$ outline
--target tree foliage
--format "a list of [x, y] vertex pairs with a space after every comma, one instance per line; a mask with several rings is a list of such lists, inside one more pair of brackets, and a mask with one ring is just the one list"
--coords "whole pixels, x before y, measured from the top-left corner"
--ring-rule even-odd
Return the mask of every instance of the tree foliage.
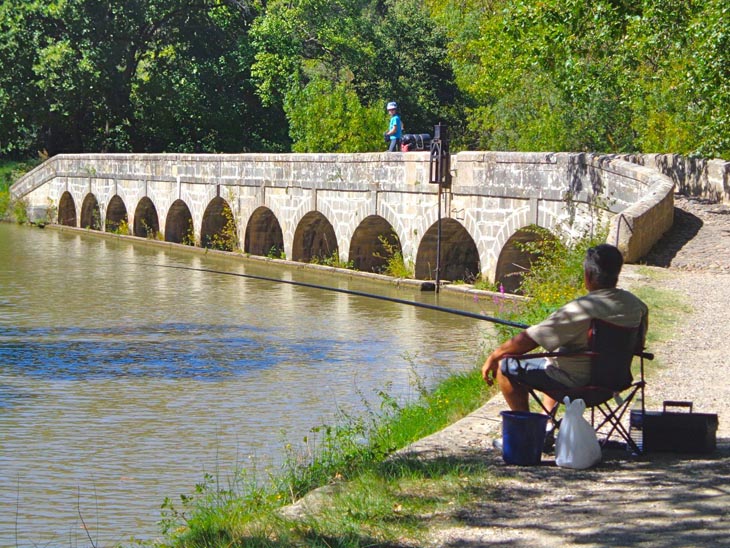
[[234, 3], [217, 0], [131, 0], [123, 3], [106, 0], [5, 0], [0, 8], [0, 42], [4, 48], [0, 69], [0, 133], [9, 138], [0, 145], [0, 154], [46, 148], [49, 153], [83, 151], [236, 150], [265, 148], [268, 143], [280, 148], [286, 145], [281, 126], [285, 120], [274, 108], [265, 113], [255, 95], [249, 72], [252, 53], [247, 37], [252, 13], [243, 11]]
[[6, 0], [0, 4], [0, 156], [28, 157], [45, 148], [49, 153], [91, 151], [383, 151], [382, 133], [387, 127], [386, 101], [398, 101], [407, 133], [431, 132], [437, 122], [449, 124], [453, 150], [478, 149], [625, 152], [668, 152], [730, 158], [730, 7], [726, 0], [638, 0], [376, 0], [44, 0]]
[[[385, 104], [392, 99], [398, 101], [406, 132], [428, 133], [438, 121], [457, 123], [460, 118], [455, 115], [460, 105], [452, 68], [447, 58], [446, 38], [419, 0], [294, 0], [274, 0], [267, 5], [266, 13], [255, 22], [252, 32], [257, 52], [252, 71], [258, 82], [259, 93], [266, 104], [282, 104], [286, 106], [296, 150], [307, 151], [382, 150], [382, 134], [387, 127]], [[339, 131], [322, 131], [320, 135], [303, 135], [302, 124], [307, 117], [329, 127], [343, 125]], [[332, 93], [331, 100], [313, 101], [318, 93]], [[374, 112], [379, 112], [380, 124], [374, 124]], [[344, 111], [333, 104], [348, 105]], [[320, 133], [311, 121], [311, 131]], [[328, 107], [335, 107], [335, 112], [328, 112]], [[347, 114], [347, 119], [340, 118], [339, 114]]]

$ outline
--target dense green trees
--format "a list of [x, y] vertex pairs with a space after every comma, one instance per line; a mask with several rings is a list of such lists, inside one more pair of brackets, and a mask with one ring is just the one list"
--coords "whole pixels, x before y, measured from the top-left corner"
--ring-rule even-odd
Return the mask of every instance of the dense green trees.
[[557, 150], [672, 152], [730, 158], [730, 7], [725, 0], [639, 0], [267, 0], [128, 0], [4, 0], [0, 5], [0, 156], [25, 156], [46, 149], [50, 154], [66, 151], [382, 151], [386, 120], [384, 102], [398, 100], [407, 132], [430, 132], [437, 122], [449, 123], [454, 149]]
[[211, 0], [131, 0], [123, 2], [104, 0], [3, 0], [0, 11], [0, 153], [23, 153], [46, 148], [50, 154], [66, 151], [152, 151], [161, 150], [224, 151], [287, 147], [285, 121], [277, 109], [262, 109], [249, 75], [253, 52], [246, 37], [253, 14], [234, 3]]
[[257, 51], [253, 72], [257, 79], [261, 96], [269, 104], [281, 104], [287, 113], [296, 151], [354, 151], [383, 149], [382, 134], [387, 129], [385, 107], [386, 101], [397, 100], [403, 113], [406, 131], [414, 133], [430, 132], [437, 121], [457, 123], [460, 103], [451, 66], [447, 58], [446, 38], [420, 0], [311, 0], [273, 0], [268, 3], [266, 13], [255, 21], [252, 33]]

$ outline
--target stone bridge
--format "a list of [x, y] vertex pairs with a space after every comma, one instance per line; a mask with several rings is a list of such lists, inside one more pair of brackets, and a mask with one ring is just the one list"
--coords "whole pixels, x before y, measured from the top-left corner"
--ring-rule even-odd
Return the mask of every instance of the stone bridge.
[[471, 280], [479, 275], [513, 290], [519, 278], [513, 274], [530, 265], [521, 243], [537, 238], [532, 226], [541, 226], [557, 236], [568, 238], [609, 225], [608, 241], [619, 246], [628, 261], [638, 261], [673, 223], [673, 179], [661, 172], [661, 157], [621, 157], [571, 153], [462, 152], [451, 156], [452, 186], [439, 194], [437, 185], [429, 183], [429, 152], [355, 154], [237, 154], [233, 155], [143, 154], [86, 154], [53, 156], [10, 187], [13, 198], [26, 200], [31, 220], [158, 239], [185, 245], [196, 245], [305, 262], [346, 263], [362, 271], [379, 271], [394, 251], [414, 266], [417, 279], [434, 279], [440, 220], [441, 280]]

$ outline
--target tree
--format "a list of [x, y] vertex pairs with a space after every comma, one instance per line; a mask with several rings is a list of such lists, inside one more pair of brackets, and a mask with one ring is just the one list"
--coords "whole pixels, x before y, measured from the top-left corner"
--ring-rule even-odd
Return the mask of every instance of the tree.
[[[448, 122], [460, 120], [454, 113], [458, 108], [455, 102], [458, 92], [446, 54], [446, 38], [438, 30], [422, 3], [412, 0], [378, 2], [374, 0], [274, 0], [268, 4], [266, 12], [254, 24], [252, 31], [256, 52], [252, 73], [257, 78], [259, 94], [266, 104], [281, 104], [285, 106], [296, 150], [344, 150], [383, 150], [382, 135], [387, 122], [384, 108], [387, 100], [399, 101], [407, 132], [425, 132], [439, 121]], [[326, 132], [306, 121], [313, 119], [322, 123], [332, 117], [343, 129]], [[379, 128], [374, 122], [377, 111], [381, 120]], [[320, 94], [333, 95], [326, 100]]]
[[45, 31], [42, 18], [38, 12], [55, 9], [56, 2], [43, 3], [37, 2], [0, 2], [0, 155], [15, 157], [25, 157], [30, 151], [39, 150], [38, 129], [35, 119], [36, 111], [40, 106], [39, 90], [32, 85], [34, 78], [35, 53], [38, 48], [38, 39], [44, 35]]
[[[2, 7], [4, 18], [0, 29], [8, 56], [3, 68], [15, 76], [0, 79], [2, 122], [18, 148], [42, 146], [52, 153], [67, 151], [188, 150], [231, 150], [276, 148], [282, 134], [260, 120], [281, 118], [281, 109], [263, 112], [251, 85], [248, 70], [251, 61], [247, 35], [253, 12], [241, 9], [237, 3], [220, 0], [132, 0], [122, 3], [109, 0], [56, 0], [47, 4], [39, 1], [7, 0]], [[33, 108], [19, 114], [7, 97], [27, 98]], [[9, 69], [17, 64], [23, 67], [19, 74]], [[176, 139], [173, 128], [182, 136]]]

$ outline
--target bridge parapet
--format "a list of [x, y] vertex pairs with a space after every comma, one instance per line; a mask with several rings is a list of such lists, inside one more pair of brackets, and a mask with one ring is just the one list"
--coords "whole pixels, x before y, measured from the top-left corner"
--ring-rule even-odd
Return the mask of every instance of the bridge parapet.
[[[297, 249], [316, 237], [297, 235], [305, 221], [312, 230], [325, 224], [332, 226], [321, 246], [338, 250], [341, 259], [372, 254], [372, 246], [361, 242], [362, 234], [377, 239], [383, 226], [389, 226], [398, 239], [404, 257], [425, 265], [419, 271], [427, 278], [433, 271], [433, 252], [425, 252], [433, 243], [438, 205], [436, 185], [429, 184], [429, 152], [401, 154], [85, 154], [56, 156], [27, 174], [10, 189], [14, 197], [26, 199], [33, 215], [40, 218], [49, 207], [58, 208], [63, 194], [70, 197], [71, 208], [63, 219], [73, 219], [74, 226], [91, 226], [83, 203], [90, 198], [102, 220], [112, 211], [123, 210], [131, 226], [145, 214], [145, 227], [159, 220], [159, 230], [168, 237], [174, 226], [179, 234], [181, 219], [169, 226], [170, 218], [186, 210], [197, 241], [202, 241], [205, 218], [213, 201], [218, 209], [229, 205], [236, 222], [239, 242], [258, 237], [274, 228], [282, 234], [275, 244], [290, 257], [309, 257], [308, 253]], [[452, 156], [453, 186], [445, 195], [442, 212], [447, 228], [447, 254], [463, 240], [470, 240], [473, 252], [454, 251], [452, 259], [467, 262], [472, 276], [480, 273], [493, 280], [500, 278], [500, 258], [511, 237], [532, 223], [552, 230], [570, 229], [578, 233], [597, 224], [597, 211], [612, 225], [610, 241], [620, 247], [629, 261], [639, 260], [671, 225], [673, 214], [673, 180], [655, 167], [662, 163], [650, 157], [645, 167], [627, 157], [571, 153], [466, 152]], [[253, 245], [250, 249], [269, 249]]]

